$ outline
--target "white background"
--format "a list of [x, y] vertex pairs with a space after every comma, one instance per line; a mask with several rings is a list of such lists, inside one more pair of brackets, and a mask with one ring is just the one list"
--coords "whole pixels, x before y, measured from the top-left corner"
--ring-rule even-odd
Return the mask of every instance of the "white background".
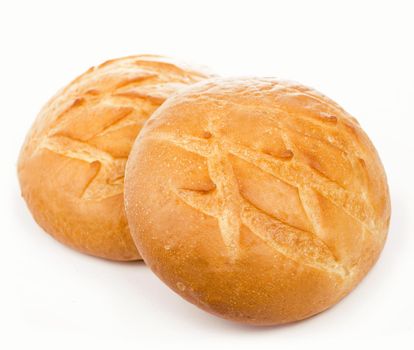
[[[412, 1], [197, 1], [47, 1], [0, 1], [0, 112], [1, 116], [0, 247], [0, 349], [142, 349], [159, 345], [178, 349], [247, 348], [286, 349], [304, 347], [310, 349], [347, 348], [352, 347], [414, 349], [414, 165], [414, 7]], [[114, 263], [82, 255], [59, 244], [37, 227], [20, 197], [16, 174], [16, 159], [24, 137], [41, 106], [61, 87], [91, 66], [110, 58], [139, 53], [164, 54], [195, 63], [207, 65], [218, 74], [272, 76], [296, 80], [316, 88], [334, 99], [358, 119], [377, 147], [387, 172], [391, 191], [393, 215], [388, 240], [380, 260], [361, 285], [337, 306], [309, 320], [281, 327], [259, 328], [238, 325], [207, 314], [182, 300], [165, 286], [141, 263]]]

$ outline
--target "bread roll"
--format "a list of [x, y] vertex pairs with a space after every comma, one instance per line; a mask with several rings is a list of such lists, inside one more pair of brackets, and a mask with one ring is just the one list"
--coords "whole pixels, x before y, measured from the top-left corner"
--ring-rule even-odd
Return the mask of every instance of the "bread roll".
[[141, 258], [130, 236], [124, 211], [123, 194], [124, 167], [132, 144], [146, 119], [160, 106], [167, 97], [184, 86], [205, 79], [206, 74], [163, 57], [143, 55], [111, 60], [90, 69], [72, 82], [49, 101], [41, 111], [23, 145], [18, 163], [18, 172], [22, 194], [35, 219], [47, 232], [60, 241], [76, 249], [89, 254], [115, 260], [133, 260]]
[[298, 84], [272, 79], [218, 79], [193, 85], [167, 101], [149, 120], [132, 148], [126, 171], [125, 194], [127, 215], [132, 235], [146, 263], [173, 290], [192, 303], [207, 311], [231, 320], [258, 325], [274, 325], [304, 319], [322, 311], [336, 303], [356, 286], [376, 261], [384, 244], [390, 217], [390, 202], [385, 174], [376, 150], [356, 120], [330, 99], [315, 91]]

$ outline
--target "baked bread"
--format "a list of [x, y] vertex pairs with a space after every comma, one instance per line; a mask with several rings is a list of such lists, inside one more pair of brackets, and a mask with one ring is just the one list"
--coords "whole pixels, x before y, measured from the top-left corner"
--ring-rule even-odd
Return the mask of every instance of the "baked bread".
[[127, 164], [125, 186], [126, 211], [132, 235], [146, 263], [173, 290], [202, 309], [231, 320], [260, 325], [274, 325], [303, 319], [320, 312], [333, 305], [352, 290], [374, 264], [383, 248], [390, 219], [390, 202], [385, 174], [376, 150], [356, 120], [324, 95], [298, 84], [272, 79], [222, 79], [218, 78], [193, 85], [170, 99], [154, 113], [141, 132], [133, 147]]
[[184, 86], [207, 78], [207, 74], [164, 57], [141, 55], [112, 60], [91, 68], [72, 82], [49, 101], [41, 111], [23, 145], [18, 163], [18, 172], [22, 194], [35, 219], [47, 232], [60, 241], [85, 253], [114, 260], [133, 260], [141, 258], [129, 234], [123, 203], [123, 181], [125, 164], [132, 144], [146, 119], [161, 105], [166, 98]]

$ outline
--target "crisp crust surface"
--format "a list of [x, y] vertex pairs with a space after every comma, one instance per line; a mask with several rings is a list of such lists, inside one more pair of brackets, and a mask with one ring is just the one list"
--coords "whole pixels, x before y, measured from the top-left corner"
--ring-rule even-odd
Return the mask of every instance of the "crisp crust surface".
[[126, 209], [132, 235], [145, 261], [161, 279], [180, 295], [201, 308], [223, 317], [242, 322], [266, 325], [290, 322], [311, 316], [331, 306], [352, 290], [373, 265], [382, 250], [389, 224], [390, 204], [385, 174], [375, 149], [357, 121], [331, 100], [317, 92], [299, 84], [271, 79], [224, 79], [218, 78], [193, 85], [167, 101], [149, 120], [134, 145], [127, 164], [125, 189]]
[[49, 233], [63, 243], [88, 254], [116, 260], [132, 260], [141, 258], [130, 236], [123, 205], [123, 184], [125, 164], [131, 147], [142, 126], [152, 113], [171, 95], [185, 86], [207, 78], [208, 74], [164, 57], [148, 55], [138, 55], [107, 61], [96, 67], [92, 67], [59, 92], [44, 106], [31, 129], [22, 148], [18, 164], [18, 172], [22, 193], [36, 221]]

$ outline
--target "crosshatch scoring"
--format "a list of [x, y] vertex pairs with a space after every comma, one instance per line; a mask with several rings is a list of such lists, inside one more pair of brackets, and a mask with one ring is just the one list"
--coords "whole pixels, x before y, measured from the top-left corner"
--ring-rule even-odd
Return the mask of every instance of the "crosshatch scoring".
[[[376, 235], [378, 230], [373, 207], [367, 199], [367, 190], [362, 184], [358, 191], [352, 191], [296, 158], [300, 150], [296, 147], [291, 135], [304, 136], [300, 131], [294, 129], [283, 121], [290, 117], [285, 110], [272, 106], [266, 117], [273, 122], [283, 141], [285, 151], [279, 154], [271, 154], [262, 150], [257, 150], [228, 139], [217, 127], [220, 123], [219, 117], [209, 117], [208, 126], [201, 137], [172, 132], [158, 131], [150, 132], [147, 137], [155, 141], [166, 142], [178, 147], [206, 158], [209, 177], [215, 185], [214, 189], [207, 191], [185, 188], [172, 188], [173, 192], [186, 204], [207, 215], [217, 219], [220, 233], [230, 261], [236, 261], [240, 251], [239, 242], [240, 231], [242, 224], [268, 245], [284, 256], [305, 265], [331, 273], [346, 279], [354, 273], [352, 266], [347, 266], [342, 262], [322, 239], [321, 211], [316, 196], [321, 195], [358, 222], [361, 226], [360, 234], [363, 240], [367, 235]], [[234, 156], [255, 166], [257, 170], [264, 172], [296, 188], [299, 195], [299, 200], [312, 227], [312, 231], [297, 228], [257, 207], [241, 194], [229, 156]], [[340, 150], [352, 164], [364, 164], [363, 155], [352, 143], [348, 136], [343, 136], [345, 140], [335, 139], [325, 140], [313, 135], [312, 140]], [[322, 113], [320, 119], [304, 116], [309, 122], [321, 127], [338, 128], [338, 118], [331, 114], [326, 116]], [[317, 102], [326, 105], [326, 101], [308, 90], [288, 87], [283, 87], [285, 93], [295, 95], [304, 95]], [[259, 106], [248, 106], [244, 105], [239, 108], [250, 109], [253, 114], [263, 108]], [[332, 104], [328, 106], [341, 114], [345, 113], [339, 106]], [[355, 119], [350, 116], [347, 122], [352, 123], [359, 127]]]
[[[115, 76], [113, 83], [99, 90], [99, 85], [111, 80], [103, 72], [101, 80], [94, 84], [94, 89], [87, 89], [81, 94], [76, 94], [72, 104], [55, 118], [53, 125], [42, 139], [37, 150], [45, 149], [66, 157], [87, 162], [96, 166], [96, 174], [87, 184], [81, 195], [81, 199], [87, 200], [98, 201], [123, 193], [124, 173], [128, 152], [137, 134], [153, 111], [163, 103], [168, 96], [188, 84], [204, 78], [204, 74], [194, 71], [188, 71], [172, 63], [160, 61], [158, 57], [144, 56], [140, 59], [132, 57], [119, 60], [110, 60], [98, 66], [92, 68], [75, 81], [79, 82], [86, 81], [89, 75], [94, 74], [103, 69], [108, 69], [111, 75]], [[112, 137], [117, 138], [117, 133], [123, 129], [127, 129], [134, 132], [122, 135], [117, 139], [122, 138], [122, 143], [128, 143], [127, 152], [122, 156], [115, 156], [89, 141], [99, 138]], [[128, 68], [132, 72], [124, 76], [116, 77], [118, 68], [112, 71], [113, 66]]]
[[37, 222], [49, 233], [62, 242], [86, 253], [116, 260], [137, 260], [140, 256], [131, 238], [125, 216], [123, 199], [125, 166], [132, 145], [145, 122], [158, 107], [172, 94], [186, 86], [207, 78], [209, 74], [169, 58], [152, 55], [137, 55], [107, 61], [100, 65], [89, 69], [53, 96], [40, 112], [26, 139], [19, 160], [19, 176], [23, 195]]

